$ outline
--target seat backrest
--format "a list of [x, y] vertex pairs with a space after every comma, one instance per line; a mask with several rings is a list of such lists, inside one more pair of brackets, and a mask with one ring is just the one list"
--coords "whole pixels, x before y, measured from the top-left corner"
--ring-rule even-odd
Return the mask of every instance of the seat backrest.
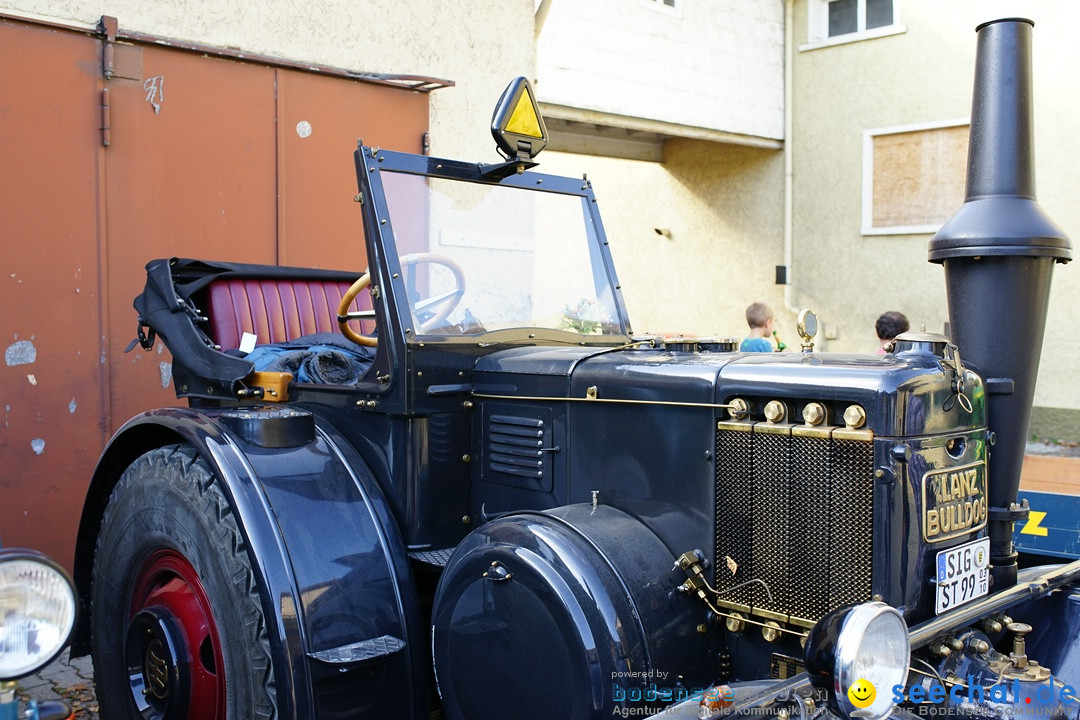
[[[209, 320], [207, 331], [215, 343], [223, 350], [238, 349], [244, 332], [254, 334], [259, 345], [286, 341], [317, 332], [338, 332], [337, 313], [340, 302], [351, 283], [347, 281], [285, 279], [233, 278], [213, 281], [207, 290], [205, 312]], [[367, 291], [362, 291], [353, 304], [350, 311], [371, 310], [371, 298]], [[373, 334], [375, 327], [374, 320], [352, 321], [362, 334]]]

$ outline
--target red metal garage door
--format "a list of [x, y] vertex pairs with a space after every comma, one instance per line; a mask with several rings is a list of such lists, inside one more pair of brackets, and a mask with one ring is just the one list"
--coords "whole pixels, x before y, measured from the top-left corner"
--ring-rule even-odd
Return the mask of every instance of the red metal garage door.
[[54, 553], [69, 563], [82, 495], [107, 431], [103, 418], [107, 403], [106, 362], [102, 338], [99, 238], [102, 223], [99, 172], [99, 48], [84, 35], [15, 23], [0, 22], [0, 265], [0, 344], [5, 352], [0, 376], [0, 536], [5, 546], [32, 544]]
[[[106, 42], [102, 36], [0, 18], [0, 232], [4, 256], [0, 283], [0, 343], [6, 350], [0, 375], [0, 535], [5, 545], [34, 545], [70, 564], [79, 510], [96, 457], [112, 432], [129, 417], [148, 408], [174, 404], [169, 353], [159, 345], [152, 351], [121, 352], [134, 335], [136, 317], [130, 302], [143, 286], [146, 261], [168, 256], [358, 269], [365, 265], [351, 153], [358, 137], [384, 147], [419, 152], [428, 117], [427, 93], [137, 42]], [[112, 77], [106, 80], [102, 71], [105, 48]]]

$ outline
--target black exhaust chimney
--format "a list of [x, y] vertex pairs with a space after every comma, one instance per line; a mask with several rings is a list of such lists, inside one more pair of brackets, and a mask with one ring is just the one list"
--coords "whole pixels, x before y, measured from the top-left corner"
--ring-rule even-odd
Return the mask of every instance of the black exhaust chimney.
[[1031, 20], [1010, 18], [984, 23], [977, 28], [978, 43], [969, 145], [969, 161], [965, 203], [929, 242], [929, 261], [944, 264], [952, 338], [963, 358], [977, 366], [987, 380], [989, 428], [996, 440], [990, 452], [988, 489], [992, 576], [996, 589], [1015, 584], [1017, 575], [1016, 554], [1012, 543], [1013, 523], [1027, 515], [1016, 500], [1043, 338], [1053, 264], [1073, 259], [1070, 240], [1048, 217], [1035, 200], [1032, 139]]

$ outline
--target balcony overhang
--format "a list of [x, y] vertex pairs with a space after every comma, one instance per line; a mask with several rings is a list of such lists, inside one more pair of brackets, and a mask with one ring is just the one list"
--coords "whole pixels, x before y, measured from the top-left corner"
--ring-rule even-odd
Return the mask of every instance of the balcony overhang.
[[684, 138], [703, 141], [779, 150], [784, 146], [782, 140], [643, 118], [627, 116], [573, 107], [539, 102], [549, 134], [548, 150], [657, 162], [663, 162], [665, 141], [674, 138]]

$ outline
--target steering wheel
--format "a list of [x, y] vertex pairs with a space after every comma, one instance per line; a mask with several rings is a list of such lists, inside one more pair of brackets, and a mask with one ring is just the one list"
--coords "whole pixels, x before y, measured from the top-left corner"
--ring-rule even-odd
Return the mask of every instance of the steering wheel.
[[354, 319], [371, 318], [375, 316], [373, 310], [349, 311], [350, 307], [361, 291], [370, 285], [370, 272], [366, 272], [355, 281], [344, 294], [338, 308], [338, 313], [337, 317], [340, 331], [347, 339], [361, 346], [373, 347], [377, 346], [377, 337], [364, 335], [353, 330], [347, 323]]
[[[419, 330], [423, 332], [445, 321], [459, 303], [465, 291], [464, 272], [458, 264], [446, 256], [427, 252], [407, 255], [400, 258], [401, 270], [420, 264], [435, 264], [445, 266], [454, 277], [454, 285], [451, 289], [426, 298], [418, 298], [412, 301], [413, 311], [419, 319]], [[358, 333], [348, 326], [349, 320], [375, 317], [373, 309], [349, 312], [349, 308], [361, 291], [369, 286], [371, 281], [370, 273], [365, 273], [353, 283], [343, 296], [338, 309], [339, 329], [346, 338], [362, 346], [375, 347], [378, 341], [376, 337]], [[430, 317], [422, 317], [427, 312], [431, 312]]]

